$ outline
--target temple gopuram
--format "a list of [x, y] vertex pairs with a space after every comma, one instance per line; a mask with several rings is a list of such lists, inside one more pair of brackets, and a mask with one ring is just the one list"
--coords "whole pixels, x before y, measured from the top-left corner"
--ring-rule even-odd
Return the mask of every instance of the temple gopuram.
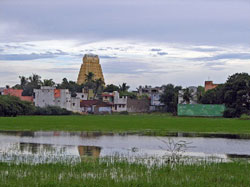
[[94, 80], [100, 79], [100, 77], [103, 81], [104, 83], [104, 79], [101, 66], [99, 62], [99, 58], [98, 55], [90, 54], [85, 54], [83, 58], [83, 62], [81, 66], [77, 81], [78, 84], [82, 84], [86, 82], [86, 75], [90, 72], [94, 73]]

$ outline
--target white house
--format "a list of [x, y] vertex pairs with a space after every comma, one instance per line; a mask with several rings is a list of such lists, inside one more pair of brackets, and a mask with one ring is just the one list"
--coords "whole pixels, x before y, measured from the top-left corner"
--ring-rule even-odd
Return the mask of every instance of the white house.
[[4, 95], [4, 88], [0, 88], [0, 95]]
[[112, 93], [104, 93], [102, 94], [102, 98], [104, 102], [111, 103], [112, 105], [112, 111], [115, 112], [120, 112], [127, 111], [127, 96], [120, 97], [119, 92], [115, 91]]
[[156, 93], [151, 93], [150, 110], [152, 111], [161, 110], [162, 108], [163, 106], [164, 108], [164, 102], [163, 104], [160, 100], [160, 97], [162, 93], [158, 93], [160, 92]]
[[76, 112], [80, 112], [80, 98], [76, 97], [77, 98], [72, 97], [68, 89], [57, 89], [54, 87], [43, 86], [41, 89], [34, 89], [35, 96], [34, 100], [35, 106], [41, 107], [52, 106], [57, 106], [61, 108], [64, 108], [70, 111]]

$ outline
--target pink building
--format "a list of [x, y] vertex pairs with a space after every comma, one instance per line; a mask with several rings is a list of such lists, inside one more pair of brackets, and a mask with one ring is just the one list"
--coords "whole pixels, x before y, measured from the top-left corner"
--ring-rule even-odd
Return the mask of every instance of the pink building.
[[3, 94], [4, 95], [8, 95], [15, 96], [19, 98], [23, 101], [26, 101], [33, 102], [33, 97], [31, 96], [22, 96], [22, 94], [23, 90], [21, 89], [14, 89], [10, 88], [8, 89], [4, 89]]

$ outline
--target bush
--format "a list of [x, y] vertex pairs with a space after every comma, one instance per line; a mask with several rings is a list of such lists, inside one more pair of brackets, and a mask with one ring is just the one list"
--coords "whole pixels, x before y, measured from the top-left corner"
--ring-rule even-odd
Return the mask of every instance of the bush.
[[32, 114], [37, 115], [69, 115], [74, 114], [70, 111], [66, 110], [66, 109], [55, 106], [49, 106], [42, 108], [40, 107], [36, 107], [36, 109], [34, 113]]
[[121, 111], [123, 112], [119, 112], [119, 114], [123, 115], [127, 115], [130, 114], [126, 111]]
[[34, 105], [30, 102], [25, 101], [21, 101], [18, 97], [6, 95], [2, 96], [0, 96], [0, 116], [12, 116], [14, 117], [18, 115], [29, 115], [33, 113], [35, 109]]
[[234, 118], [235, 117], [237, 112], [236, 109], [232, 108], [228, 108], [224, 111], [223, 116], [223, 117], [228, 118]]
[[240, 117], [241, 120], [250, 120], [250, 115], [246, 114], [242, 114]]

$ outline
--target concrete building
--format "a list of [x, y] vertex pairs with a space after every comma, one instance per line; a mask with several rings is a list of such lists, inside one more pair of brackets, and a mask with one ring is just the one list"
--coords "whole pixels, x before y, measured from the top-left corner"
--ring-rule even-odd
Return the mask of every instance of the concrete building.
[[150, 104], [150, 111], [160, 111], [164, 108], [165, 104], [160, 101], [160, 97], [162, 93], [158, 93], [160, 92], [156, 93], [152, 93], [151, 95]]
[[19, 98], [20, 100], [25, 101], [33, 102], [33, 96], [22, 96], [23, 91], [22, 89], [18, 89], [6, 88], [7, 89], [3, 89], [1, 92], [2, 95], [9, 95], [14, 96]]
[[0, 95], [4, 95], [4, 88], [0, 88]]
[[219, 84], [214, 84], [213, 81], [205, 81], [205, 92], [212, 89], [216, 88]]
[[112, 104], [108, 103], [98, 100], [82, 100], [80, 103], [81, 111], [82, 113], [86, 113], [101, 114], [111, 114], [112, 110]]
[[127, 111], [127, 100], [128, 98], [126, 96], [120, 97], [119, 92], [115, 91], [112, 93], [103, 93], [102, 96], [102, 100], [105, 102], [112, 104], [112, 111], [115, 112], [120, 112]]
[[77, 81], [78, 84], [82, 84], [86, 82], [86, 75], [90, 72], [94, 73], [94, 80], [98, 79], [102, 79], [103, 83], [104, 81], [104, 79], [101, 66], [99, 62], [100, 61], [98, 55], [90, 54], [85, 54], [83, 58], [83, 62], [81, 66]]
[[76, 112], [80, 112], [80, 98], [76, 97], [77, 98], [72, 97], [68, 89], [55, 89], [55, 87], [42, 86], [41, 89], [34, 89], [35, 96], [34, 100], [35, 104], [35, 106], [41, 107], [52, 106], [57, 106], [61, 108], [64, 108], [70, 111]]
[[186, 89], [188, 89], [191, 96], [190, 98], [190, 102], [188, 103], [186, 102], [188, 101], [185, 101], [183, 97], [185, 92], [185, 89], [183, 89], [179, 91], [178, 98], [178, 104], [193, 104], [197, 104], [198, 102], [197, 91], [197, 87], [193, 86], [188, 87]]
[[139, 86], [139, 88], [137, 88], [138, 92], [138, 96], [140, 96], [147, 95], [150, 99], [151, 95], [151, 94], [158, 93], [163, 93], [164, 89], [163, 87], [154, 87], [145, 85], [143, 88], [143, 86]]

